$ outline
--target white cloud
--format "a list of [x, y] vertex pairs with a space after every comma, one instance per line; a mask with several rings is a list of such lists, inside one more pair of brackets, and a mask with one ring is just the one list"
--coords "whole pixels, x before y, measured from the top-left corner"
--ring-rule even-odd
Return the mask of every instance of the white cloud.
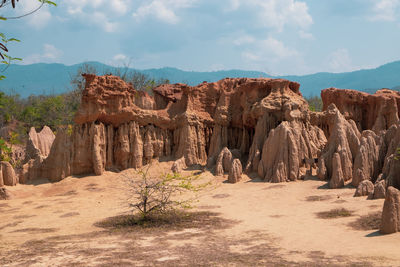
[[241, 4], [240, 1], [242, 0], [229, 0], [228, 6], [223, 10], [227, 12], [234, 11], [238, 10]]
[[31, 64], [44, 62], [47, 63], [53, 63], [55, 62], [62, 56], [63, 52], [55, 47], [54, 45], [48, 44], [44, 44], [43, 46], [43, 50], [41, 54], [33, 54], [23, 59], [23, 64]]
[[255, 42], [256, 40], [253, 36], [247, 35], [243, 35], [239, 37], [234, 40], [233, 43], [234, 45], [239, 46], [246, 44], [251, 44]]
[[118, 14], [123, 15], [128, 11], [128, 4], [130, 4], [126, 1], [120, 0], [112, 0], [114, 1], [110, 1], [111, 6], [112, 10]]
[[124, 61], [128, 59], [126, 55], [122, 54], [118, 54], [114, 56], [113, 59], [115, 61]]
[[101, 28], [106, 32], [115, 32], [119, 27], [119, 23], [116, 22], [120, 17], [124, 15], [129, 11], [129, 7], [132, 0], [114, 0], [110, 1], [104, 0], [70, 0], [62, 3], [67, 11], [68, 14], [76, 18], [78, 18], [84, 21], [87, 21]]
[[109, 32], [114, 32], [116, 31], [118, 27], [118, 23], [109, 21], [108, 17], [103, 13], [101, 12], [95, 12], [88, 17], [88, 18], [92, 23], [101, 27], [104, 31]]
[[353, 70], [351, 58], [348, 50], [344, 48], [340, 48], [342, 49], [338, 49], [330, 54], [328, 58], [328, 63], [331, 71], [336, 72], [344, 72]]
[[396, 12], [400, 6], [400, 0], [374, 0], [374, 4], [373, 9], [374, 13], [375, 13], [371, 20], [376, 21], [395, 21], [396, 19]]
[[278, 58], [285, 58], [298, 55], [298, 52], [294, 49], [288, 47], [282, 42], [278, 40], [271, 37], [270, 37], [265, 40], [261, 42], [261, 44], [264, 48], [264, 49]]
[[313, 40], [315, 39], [314, 37], [311, 33], [301, 30], [300, 29], [299, 34], [300, 38], [309, 40]]
[[142, 5], [131, 15], [139, 21], [144, 19], [149, 16], [151, 17], [153, 16], [159, 20], [171, 24], [177, 24], [180, 20], [176, 13], [177, 10], [180, 9], [191, 7], [195, 0], [151, 0], [150, 3]]
[[[28, 25], [38, 29], [42, 28], [46, 26], [50, 20], [52, 16], [47, 5], [44, 5], [44, 6], [34, 13], [24, 18], [26, 18], [27, 19]], [[26, 14], [31, 12], [38, 8], [41, 4], [36, 0], [24, 0], [26, 1], [21, 1], [20, 9], [21, 11], [19, 15]]]
[[242, 54], [242, 57], [247, 60], [254, 61], [274, 61], [276, 62], [286, 58], [298, 56], [299, 52], [296, 50], [286, 46], [283, 42], [269, 36], [266, 40], [257, 41], [251, 50], [244, 51]]
[[266, 27], [275, 29], [280, 32], [284, 29], [285, 26], [292, 26], [297, 27], [303, 29], [307, 29], [313, 22], [312, 18], [308, 11], [308, 6], [305, 2], [301, 1], [293, 0], [241, 0], [243, 5], [250, 5], [258, 10], [258, 17], [260, 22]]

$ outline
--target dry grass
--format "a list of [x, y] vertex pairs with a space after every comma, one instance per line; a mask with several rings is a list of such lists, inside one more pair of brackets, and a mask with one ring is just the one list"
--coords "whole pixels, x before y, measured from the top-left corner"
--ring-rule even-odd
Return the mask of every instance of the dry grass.
[[58, 217], [62, 218], [71, 217], [80, 215], [80, 213], [78, 212], [69, 212], [71, 213], [66, 213]]
[[318, 201], [322, 201], [329, 200], [333, 198], [334, 197], [330, 195], [326, 195], [320, 196], [314, 195], [312, 196], [308, 196], [306, 199], [306, 201], [313, 202]]
[[317, 213], [318, 218], [327, 219], [331, 219], [345, 217], [353, 216], [353, 211], [348, 210], [344, 208], [335, 208], [337, 209], [332, 209], [328, 211], [320, 212]]
[[218, 199], [227, 198], [231, 196], [232, 195], [226, 194], [215, 194], [217, 195], [213, 195], [212, 197]]
[[24, 219], [34, 217], [37, 215], [16, 215], [18, 216], [14, 216], [13, 219]]
[[58, 229], [56, 228], [24, 228], [22, 229], [15, 230], [12, 232], [16, 232], [31, 233], [50, 233], [58, 231]]
[[380, 228], [382, 212], [378, 211], [379, 212], [370, 213], [367, 215], [361, 216], [355, 221], [350, 223], [349, 226], [350, 226], [354, 229], [359, 230], [376, 230]]
[[218, 213], [210, 212], [197, 212], [175, 211], [171, 211], [171, 212], [159, 214], [154, 214], [146, 218], [144, 218], [138, 214], [132, 215], [122, 215], [108, 218], [95, 224], [95, 226], [111, 230], [136, 231], [139, 229], [154, 229], [173, 230], [197, 228], [225, 228], [234, 224], [235, 222], [218, 217]]
[[8, 207], [10, 206], [6, 203], [0, 203], [0, 208]]
[[40, 205], [33, 208], [38, 209], [42, 209], [50, 206], [46, 205]]
[[283, 184], [276, 184], [278, 185], [274, 185], [264, 188], [263, 189], [263, 190], [267, 190], [280, 188], [284, 188], [286, 186]]
[[73, 196], [79, 194], [75, 191], [77, 190], [72, 190], [61, 194], [55, 195], [58, 196]]

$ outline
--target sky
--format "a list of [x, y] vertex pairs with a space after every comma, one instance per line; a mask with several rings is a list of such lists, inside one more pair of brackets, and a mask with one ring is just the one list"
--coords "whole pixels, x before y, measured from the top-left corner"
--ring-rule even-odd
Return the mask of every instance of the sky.
[[[34, 14], [18, 20], [0, 21], [0, 31], [11, 37], [19, 38], [22, 42], [10, 44], [11, 56], [24, 58], [22, 64], [43, 63], [62, 63], [68, 65], [76, 64], [85, 61], [96, 61], [116, 66], [128, 66], [138, 69], [172, 67], [192, 71], [210, 71], [236, 69], [262, 71], [272, 75], [296, 74], [301, 75], [319, 72], [344, 72], [375, 67], [400, 59], [400, 0], [63, 0], [54, 0], [58, 7], [46, 6]], [[0, 9], [0, 16], [12, 16], [29, 12], [40, 4], [37, 0], [20, 0], [15, 11], [8, 8]]]

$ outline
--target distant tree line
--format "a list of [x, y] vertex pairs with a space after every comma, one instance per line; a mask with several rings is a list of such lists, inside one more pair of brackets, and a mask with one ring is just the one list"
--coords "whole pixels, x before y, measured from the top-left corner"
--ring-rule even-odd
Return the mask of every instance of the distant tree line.
[[310, 111], [322, 111], [323, 107], [323, 103], [321, 97], [319, 96], [314, 96], [306, 98], [307, 103], [308, 101]]

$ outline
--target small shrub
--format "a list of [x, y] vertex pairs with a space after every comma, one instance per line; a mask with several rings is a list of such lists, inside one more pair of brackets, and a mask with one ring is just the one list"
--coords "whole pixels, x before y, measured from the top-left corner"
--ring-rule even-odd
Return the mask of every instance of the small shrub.
[[321, 98], [318, 96], [314, 96], [312, 97], [306, 98], [307, 103], [308, 101], [310, 111], [312, 111], [317, 112], [322, 111], [323, 107], [323, 103]]
[[318, 217], [324, 219], [331, 219], [343, 217], [347, 217], [352, 216], [353, 212], [344, 208], [337, 208], [329, 211], [319, 212], [317, 214]]
[[8, 145], [4, 139], [0, 137], [0, 161], [8, 161], [8, 163], [11, 159], [11, 156], [12, 150], [10, 146], [8, 146]]
[[355, 221], [350, 223], [349, 226], [350, 226], [354, 229], [359, 230], [376, 230], [380, 228], [382, 212], [378, 211], [379, 212], [370, 213], [367, 215], [361, 216]]
[[164, 174], [158, 177], [150, 177], [149, 172], [150, 165], [146, 171], [139, 171], [140, 179], [138, 180], [127, 178], [128, 185], [128, 189], [133, 198], [128, 200], [129, 205], [134, 211], [138, 211], [141, 216], [144, 220], [150, 219], [156, 215], [174, 211], [178, 209], [183, 209], [192, 208], [191, 204], [195, 198], [194, 194], [190, 194], [183, 196], [184, 193], [195, 193], [205, 188], [209, 183], [198, 184], [194, 183], [200, 179], [200, 175], [194, 175], [184, 176], [178, 173], [174, 173]]
[[396, 152], [394, 158], [396, 160], [400, 160], [400, 148], [399, 146], [396, 150]]

